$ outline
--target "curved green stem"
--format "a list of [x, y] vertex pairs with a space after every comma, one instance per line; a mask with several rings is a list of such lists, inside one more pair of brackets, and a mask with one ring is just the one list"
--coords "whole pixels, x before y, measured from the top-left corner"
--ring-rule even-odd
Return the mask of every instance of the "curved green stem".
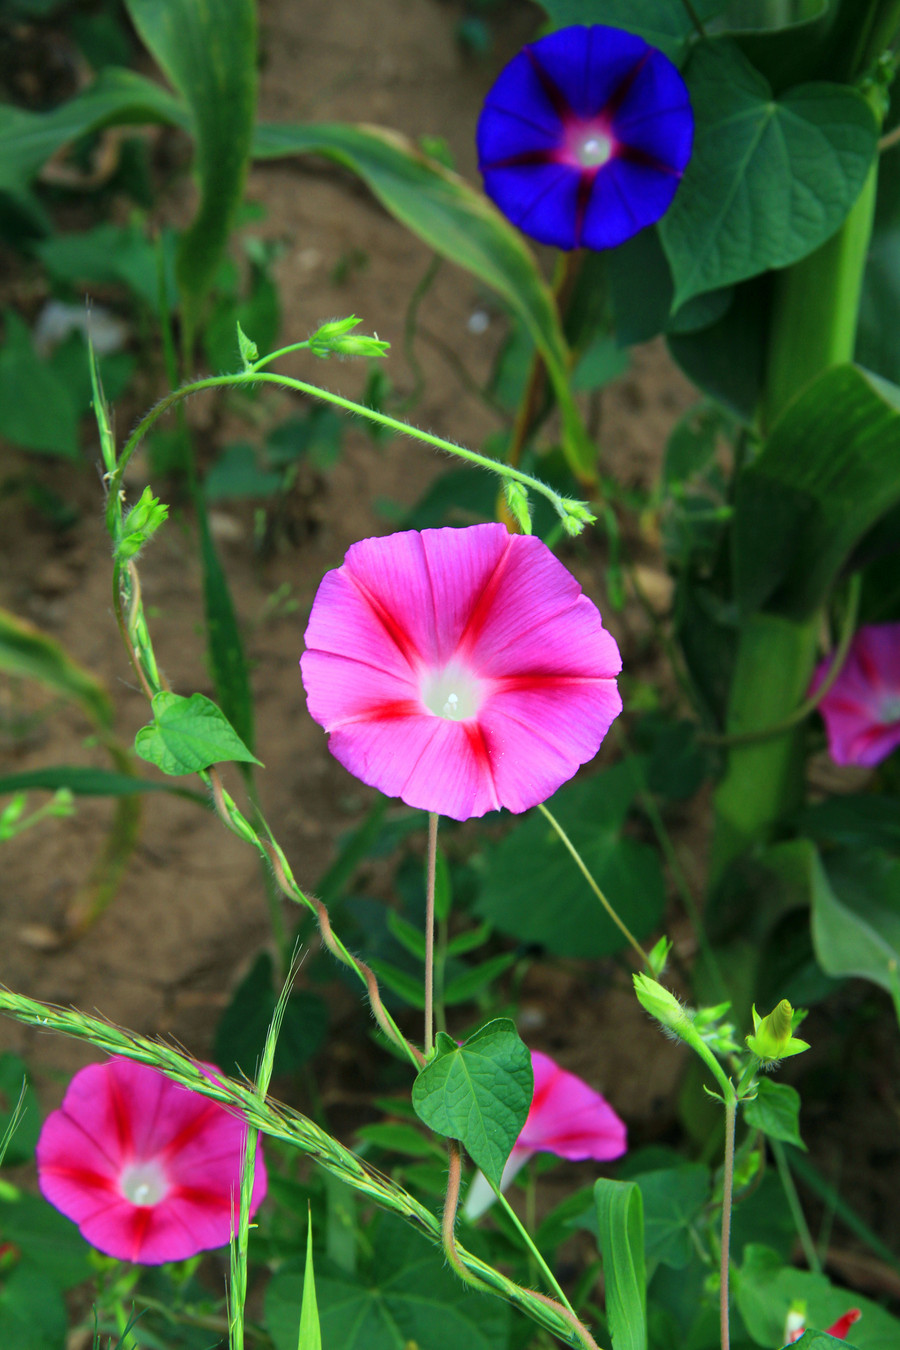
[[544, 804], [539, 802], [538, 808], [552, 826], [565, 846], [609, 917], [626, 939], [648, 970], [653, 970], [648, 956], [608, 900], [591, 874], [578, 851], [560, 824]]
[[126, 442], [115, 469], [109, 476], [109, 498], [107, 508], [107, 523], [111, 533], [125, 469], [144, 437], [161, 415], [181, 401], [206, 389], [236, 387], [252, 383], [269, 383], [301, 393], [426, 444], [431, 448], [463, 459], [544, 496], [564, 520], [570, 523], [589, 523], [595, 519], [583, 503], [573, 503], [536, 478], [508, 465], [473, 451], [337, 394], [299, 380], [251, 367], [248, 371], [232, 375], [212, 376], [194, 381], [168, 394], [145, 415]]
[[491, 1182], [492, 1188], [498, 1200], [519, 1234], [524, 1244], [538, 1266], [549, 1286], [563, 1305], [573, 1318], [578, 1317], [569, 1301], [530, 1235], [498, 1186]]

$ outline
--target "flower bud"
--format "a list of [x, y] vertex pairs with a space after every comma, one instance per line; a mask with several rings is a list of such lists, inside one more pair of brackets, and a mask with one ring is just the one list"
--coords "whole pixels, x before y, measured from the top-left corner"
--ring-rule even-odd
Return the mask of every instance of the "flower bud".
[[768, 1016], [761, 1018], [753, 1006], [752, 1011], [754, 1033], [745, 1039], [752, 1054], [764, 1065], [774, 1065], [781, 1059], [801, 1053], [810, 1047], [808, 1043], [792, 1036], [794, 1011], [789, 1001], [784, 998]]
[[684, 1029], [691, 1026], [691, 1018], [674, 994], [669, 991], [656, 981], [641, 973], [633, 975], [635, 991], [638, 1000], [647, 1012], [667, 1030], [681, 1037]]

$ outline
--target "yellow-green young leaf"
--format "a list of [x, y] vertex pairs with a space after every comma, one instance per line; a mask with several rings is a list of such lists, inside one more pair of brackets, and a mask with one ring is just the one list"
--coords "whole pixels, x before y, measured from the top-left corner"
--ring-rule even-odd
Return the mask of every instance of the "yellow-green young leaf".
[[187, 698], [162, 690], [152, 699], [153, 723], [139, 730], [135, 742], [135, 750], [140, 757], [158, 766], [165, 774], [176, 775], [193, 773], [220, 762], [244, 762], [261, 763], [251, 753], [218, 707], [209, 699], [198, 693]]
[[107, 730], [112, 726], [113, 711], [109, 695], [100, 682], [88, 671], [68, 656], [59, 643], [8, 611], [0, 609], [0, 669], [6, 673], [37, 680], [61, 696], [78, 704], [95, 725]]
[[597, 1213], [599, 1239], [605, 1277], [607, 1317], [614, 1350], [646, 1350], [647, 1344], [643, 1203], [640, 1189], [635, 1183], [600, 1179], [595, 1183], [594, 1194]]
[[760, 1078], [756, 1098], [744, 1104], [744, 1118], [748, 1124], [763, 1131], [770, 1138], [789, 1143], [805, 1151], [806, 1147], [799, 1134], [800, 1094], [788, 1084], [773, 1081], [767, 1078]]
[[435, 1132], [460, 1141], [488, 1179], [499, 1185], [505, 1163], [526, 1121], [533, 1094], [533, 1073], [530, 1052], [519, 1037], [513, 1022], [503, 1017], [487, 1024], [460, 1046], [446, 1033], [438, 1033], [435, 1057], [421, 1071], [413, 1084], [412, 1101], [418, 1115]]
[[201, 201], [197, 215], [181, 239], [177, 263], [177, 276], [190, 328], [196, 327], [200, 306], [215, 276], [243, 190], [255, 119], [257, 83], [256, 12], [253, 0], [127, 0], [127, 9], [141, 37], [174, 87], [182, 96], [190, 112]]
[[254, 157], [270, 159], [305, 153], [323, 154], [359, 175], [391, 214], [442, 256], [464, 268], [496, 291], [521, 319], [542, 355], [562, 414], [566, 454], [574, 473], [585, 482], [596, 478], [596, 456], [571, 393], [569, 381], [569, 353], [552, 295], [538, 268], [535, 257], [519, 233], [484, 195], [400, 136], [376, 127], [324, 123], [291, 125], [262, 124], [255, 130]]
[[312, 1234], [312, 1222], [310, 1214], [308, 1229], [306, 1260], [304, 1274], [299, 1334], [298, 1350], [321, 1350], [321, 1334], [317, 1304], [313, 1257]]

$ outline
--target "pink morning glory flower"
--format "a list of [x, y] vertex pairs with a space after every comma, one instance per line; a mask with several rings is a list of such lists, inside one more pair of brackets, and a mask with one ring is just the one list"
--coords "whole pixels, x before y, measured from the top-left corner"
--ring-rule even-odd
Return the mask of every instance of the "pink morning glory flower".
[[[871, 767], [881, 762], [900, 744], [900, 623], [862, 626], [855, 635], [846, 660], [834, 684], [819, 704], [819, 710], [825, 722], [830, 754], [836, 763]], [[830, 659], [822, 663], [817, 670], [810, 691], [815, 692], [831, 665]]]
[[[528, 1117], [503, 1171], [500, 1189], [505, 1191], [524, 1164], [537, 1152], [548, 1152], [566, 1160], [580, 1161], [588, 1159], [606, 1162], [622, 1156], [626, 1151], [627, 1137], [625, 1124], [604, 1098], [579, 1077], [563, 1069], [550, 1057], [538, 1051], [532, 1051], [534, 1093]], [[473, 1220], [486, 1210], [496, 1197], [482, 1173], [478, 1172], [470, 1187], [464, 1208], [465, 1215]]]
[[462, 820], [504, 807], [518, 813], [546, 799], [594, 755], [621, 706], [615, 678], [622, 666], [618, 648], [576, 580], [537, 537], [510, 534], [501, 523], [405, 532], [358, 542], [349, 549], [342, 566], [326, 574], [314, 600], [300, 665], [310, 714], [330, 735], [329, 750], [354, 776], [409, 805]]
[[[149, 1066], [118, 1057], [82, 1069], [72, 1078], [60, 1108], [46, 1117], [35, 1152], [40, 1188], [46, 1200], [77, 1224], [85, 1240], [101, 1251], [119, 1259], [147, 1265], [182, 1260], [229, 1243], [240, 1200], [240, 1178], [246, 1134], [245, 1124], [217, 1103], [174, 1082]], [[261, 1150], [258, 1146], [251, 1206], [253, 1213], [266, 1195], [267, 1181]]]
[[502, 71], [486, 99], [477, 130], [479, 164], [486, 192], [513, 223], [538, 241], [568, 250], [584, 246], [598, 251], [617, 246], [660, 218], [671, 204], [693, 147], [693, 116], [686, 85], [669, 58], [637, 36], [613, 27], [567, 27], [526, 46]]

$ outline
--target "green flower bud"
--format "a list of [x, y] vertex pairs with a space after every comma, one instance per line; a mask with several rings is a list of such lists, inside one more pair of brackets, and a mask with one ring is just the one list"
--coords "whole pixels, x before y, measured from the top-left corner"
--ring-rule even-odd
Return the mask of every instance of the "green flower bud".
[[747, 1045], [753, 1055], [765, 1066], [772, 1066], [782, 1059], [801, 1053], [810, 1048], [808, 1043], [792, 1036], [795, 1014], [789, 1001], [784, 998], [768, 1016], [760, 1018], [754, 1005], [752, 1009], [754, 1032], [746, 1038]]
[[505, 499], [510, 512], [515, 519], [524, 534], [529, 535], [532, 531], [532, 524], [528, 496], [527, 492], [521, 484], [511, 479], [505, 479], [504, 484]]
[[646, 975], [640, 973], [633, 976], [636, 996], [644, 1009], [667, 1030], [680, 1037], [692, 1026], [690, 1016], [675, 995]]
[[561, 497], [556, 504], [566, 533], [573, 537], [581, 533], [585, 525], [594, 523], [597, 518], [590, 510], [586, 503]]
[[374, 336], [355, 334], [351, 331], [358, 326], [361, 321], [355, 316], [351, 315], [344, 319], [330, 321], [320, 326], [310, 337], [308, 342], [309, 350], [317, 357], [325, 359], [334, 354], [350, 356], [373, 357], [383, 357], [391, 344]]

